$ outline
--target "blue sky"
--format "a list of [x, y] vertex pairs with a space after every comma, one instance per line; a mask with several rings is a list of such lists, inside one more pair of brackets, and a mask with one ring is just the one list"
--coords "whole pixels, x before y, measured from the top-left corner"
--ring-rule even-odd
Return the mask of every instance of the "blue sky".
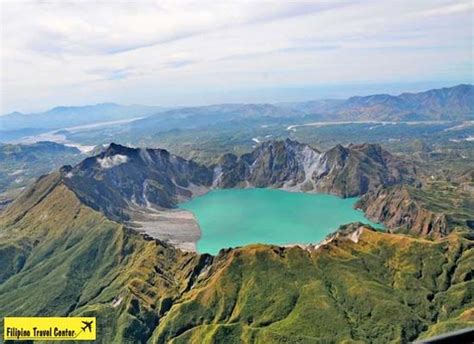
[[473, 82], [473, 1], [442, 0], [392, 1], [182, 1], [54, 1], [5, 1], [1, 3], [2, 26], [1, 113], [17, 110], [27, 112], [44, 110], [57, 105], [78, 105], [102, 102], [114, 102], [126, 104], [185, 105], [230, 102], [268, 102], [291, 101], [383, 92], [396, 93]]

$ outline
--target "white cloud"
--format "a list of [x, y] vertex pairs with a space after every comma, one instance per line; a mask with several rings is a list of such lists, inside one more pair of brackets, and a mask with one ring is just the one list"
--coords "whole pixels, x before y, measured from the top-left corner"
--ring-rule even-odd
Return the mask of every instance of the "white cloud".
[[117, 154], [112, 156], [107, 156], [103, 158], [97, 158], [97, 161], [101, 167], [101, 168], [106, 169], [108, 169], [125, 163], [128, 161], [128, 157], [124, 155]]
[[282, 1], [228, 1], [93, 2], [89, 1], [47, 2], [2, 2], [2, 111], [45, 109], [55, 105], [82, 104], [106, 101], [125, 103], [182, 104], [199, 101], [205, 91], [213, 90], [221, 95], [216, 101], [226, 101], [229, 94], [236, 90], [345, 83], [361, 83], [464, 79], [472, 75], [472, 1], [425, 0], [417, 1], [400, 0], [387, 2], [370, 1], [320, 1], [304, 2]]
[[474, 1], [470, 0], [472, 1], [461, 2], [442, 6], [434, 8], [421, 11], [414, 14], [422, 17], [434, 17], [450, 15], [457, 13], [468, 12], [473, 11]]

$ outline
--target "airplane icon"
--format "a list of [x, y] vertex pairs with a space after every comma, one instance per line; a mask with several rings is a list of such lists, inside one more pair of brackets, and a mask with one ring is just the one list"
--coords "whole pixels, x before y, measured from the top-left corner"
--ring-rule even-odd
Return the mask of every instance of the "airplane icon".
[[88, 330], [89, 328], [89, 332], [92, 332], [92, 325], [93, 321], [88, 322], [86, 321], [82, 321], [82, 322], [85, 326], [80, 328], [85, 332], [87, 328]]

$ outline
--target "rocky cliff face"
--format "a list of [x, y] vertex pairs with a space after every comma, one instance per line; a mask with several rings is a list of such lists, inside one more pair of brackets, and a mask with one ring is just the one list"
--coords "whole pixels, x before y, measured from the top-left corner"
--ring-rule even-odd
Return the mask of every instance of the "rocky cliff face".
[[399, 185], [387, 188], [380, 187], [363, 195], [355, 206], [364, 211], [366, 216], [371, 220], [384, 223], [386, 227], [396, 231], [405, 231], [413, 234], [436, 237], [445, 236], [457, 226], [470, 228], [474, 227], [473, 214], [472, 194], [465, 192], [460, 188], [453, 190], [453, 185], [432, 185], [416, 188], [405, 185]]
[[245, 154], [238, 158], [234, 155], [228, 154], [221, 159], [220, 164], [215, 167], [215, 186], [225, 188], [253, 186], [254, 187], [279, 187], [292, 186], [301, 184], [310, 179], [312, 168], [323, 167], [320, 163], [321, 153], [314, 149], [306, 145], [288, 139], [284, 141], [271, 141], [263, 143], [251, 153]]
[[441, 236], [447, 235], [448, 229], [448, 222], [445, 214], [437, 213], [428, 210], [412, 198], [408, 189], [402, 185], [390, 188], [380, 188], [365, 195], [357, 202], [356, 207], [364, 211], [367, 218], [375, 221], [382, 222], [388, 228], [408, 231], [415, 234]]
[[326, 152], [322, 153], [306, 145], [288, 140], [264, 143], [251, 153], [243, 155], [239, 158], [232, 155], [226, 155], [214, 169], [215, 181], [215, 186], [224, 188], [249, 186], [258, 187], [277, 187], [295, 191], [331, 193], [344, 197], [358, 196], [381, 185], [388, 186], [404, 182], [410, 184], [415, 182], [415, 167], [393, 156], [378, 145], [369, 144], [351, 145], [344, 147], [339, 145]]
[[200, 189], [209, 187], [212, 183], [212, 172], [206, 167], [173, 155], [166, 150], [156, 149], [138, 149], [126, 147], [112, 143], [107, 150], [94, 157], [88, 158], [74, 167], [67, 166], [62, 168], [61, 172], [65, 183], [87, 204], [95, 209], [99, 209], [113, 219], [122, 219], [127, 216], [126, 210], [133, 207], [142, 208], [152, 207], [165, 208], [172, 208], [180, 201], [191, 198], [194, 194], [199, 193]]
[[[248, 343], [299, 342], [410, 342], [422, 336], [431, 336], [457, 328], [471, 327], [473, 320], [473, 236], [457, 232], [434, 241], [377, 231], [359, 224], [346, 225], [319, 245], [281, 247], [270, 245], [251, 245], [235, 249], [222, 250], [216, 257], [181, 251], [163, 242], [138, 233], [127, 226], [109, 219], [121, 202], [150, 202], [156, 199], [139, 185], [146, 174], [166, 187], [161, 194], [173, 201], [178, 193], [191, 190], [193, 185], [211, 185], [213, 180], [211, 170], [172, 156], [162, 150], [144, 151], [113, 145], [109, 150], [76, 166], [42, 177], [0, 215], [0, 302], [2, 314], [21, 316], [96, 316], [100, 330], [97, 343], [195, 343], [244, 342]], [[282, 182], [286, 165], [301, 164], [297, 158], [305, 149], [280, 151], [282, 145], [271, 149], [271, 153], [286, 158], [275, 165], [283, 168], [272, 169], [266, 154], [255, 153], [265, 167], [253, 180]], [[384, 195], [387, 189], [378, 189], [368, 194], [389, 199], [388, 205], [398, 202], [403, 209], [411, 209], [412, 204], [427, 196], [416, 194], [416, 188], [408, 189], [408, 197], [402, 192]], [[352, 153], [338, 147], [336, 151], [333, 168], [342, 171]], [[291, 177], [300, 182], [305, 180], [304, 170], [298, 165]], [[86, 205], [86, 201], [92, 203], [100, 201], [99, 212]], [[225, 163], [234, 164], [240, 159], [227, 157]], [[470, 197], [461, 209], [469, 208]], [[357, 150], [371, 152], [367, 146]], [[388, 163], [383, 156], [378, 164]], [[373, 160], [381, 154], [370, 154]], [[0, 333], [4, 323], [0, 317]], [[145, 197], [135, 201], [145, 191]]]
[[416, 170], [414, 166], [399, 159], [388, 152], [382, 149], [380, 145], [372, 144], [357, 144], [344, 147], [339, 145], [324, 153], [322, 160], [325, 165], [329, 167], [326, 174], [314, 176], [315, 182], [315, 189], [319, 192], [325, 192], [338, 194], [346, 197], [359, 196], [382, 185], [387, 186], [403, 183], [410, 184], [416, 183]]

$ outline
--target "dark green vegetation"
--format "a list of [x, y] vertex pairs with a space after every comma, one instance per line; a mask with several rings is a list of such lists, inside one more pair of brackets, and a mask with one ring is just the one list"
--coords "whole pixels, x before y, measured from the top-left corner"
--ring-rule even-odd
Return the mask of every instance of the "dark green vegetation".
[[427, 184], [425, 188], [411, 189], [411, 194], [414, 200], [426, 204], [426, 209], [433, 212], [438, 213], [445, 214], [448, 222], [453, 225], [462, 226], [466, 226], [474, 228], [473, 216], [474, 204], [474, 199], [471, 194], [474, 190], [474, 180], [471, 174], [471, 180], [461, 183], [453, 183], [435, 182]]
[[474, 325], [474, 313], [472, 269], [474, 262], [473, 240], [468, 232], [456, 232], [438, 241], [377, 232], [356, 224], [343, 229], [320, 247], [289, 248], [255, 245], [233, 250], [222, 251], [217, 257], [184, 253], [156, 240], [141, 236], [84, 205], [62, 181], [58, 173], [42, 178], [0, 217], [0, 260], [4, 268], [0, 277], [0, 314], [31, 315], [73, 315], [98, 316], [99, 342], [211, 343], [216, 342], [291, 342], [314, 343], [320, 341], [374, 342], [403, 341]]
[[472, 326], [473, 284], [471, 280], [473, 259], [472, 241], [454, 235], [437, 243], [395, 235], [383, 234], [362, 228], [357, 244], [344, 237], [338, 238], [316, 250], [295, 248], [286, 249], [264, 246], [251, 246], [218, 255], [209, 272], [199, 279], [195, 287], [183, 297], [179, 304], [174, 305], [154, 333], [153, 340], [160, 342], [172, 339], [177, 343], [196, 342], [237, 342], [241, 340], [251, 342], [286, 342], [311, 343], [328, 341], [341, 342], [405, 342], [416, 338], [425, 331], [434, 333], [460, 327]]
[[77, 148], [64, 146], [64, 145], [51, 142], [39, 142], [37, 143], [28, 145], [16, 144], [0, 144], [0, 194], [7, 190], [26, 186], [32, 182], [41, 175], [49, 173], [57, 169], [65, 163], [76, 163], [85, 158]]
[[455, 154], [451, 155], [449, 161], [442, 155], [434, 163], [428, 153], [422, 151], [420, 155], [412, 157], [412, 161], [417, 165], [421, 182], [417, 187], [406, 185], [399, 185], [386, 188], [378, 188], [367, 193], [357, 202], [356, 207], [364, 211], [367, 217], [375, 221], [383, 222], [386, 226], [395, 230], [433, 236], [445, 235], [451, 230], [457, 226], [474, 229], [474, 170], [472, 166], [472, 156], [466, 156], [462, 159], [455, 159]]

